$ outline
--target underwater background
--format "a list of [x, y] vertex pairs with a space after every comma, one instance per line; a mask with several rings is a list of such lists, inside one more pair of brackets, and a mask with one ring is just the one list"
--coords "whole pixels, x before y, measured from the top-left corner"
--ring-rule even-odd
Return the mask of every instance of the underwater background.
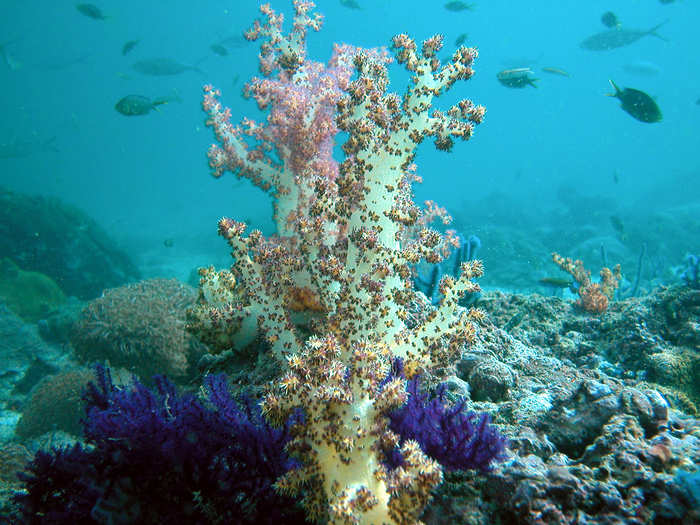
[[[579, 414], [566, 423], [533, 408], [530, 443], [498, 404], [526, 398], [527, 373], [497, 352], [504, 367], [475, 372], [475, 361], [463, 361], [458, 376], [471, 386], [469, 410], [489, 411], [519, 458], [530, 453], [547, 460], [531, 467], [552, 483], [553, 452], [581, 459], [609, 425], [629, 426], [611, 419], [640, 406], [638, 456], [646, 458], [649, 478], [665, 475], [667, 492], [632, 500], [626, 493], [606, 511], [585, 507], [592, 524], [605, 511], [626, 523], [700, 523], [699, 432], [696, 408], [700, 402], [700, 155], [700, 40], [697, 33], [700, 5], [690, 0], [562, 1], [515, 1], [316, 0], [316, 11], [324, 15], [323, 30], [307, 35], [309, 58], [326, 63], [335, 42], [367, 47], [389, 46], [393, 35], [406, 32], [419, 42], [439, 32], [446, 39], [438, 57], [447, 61], [459, 43], [479, 49], [473, 78], [444, 94], [436, 106], [446, 108], [465, 97], [486, 107], [486, 117], [471, 139], [444, 153], [425, 140], [414, 159], [423, 182], [414, 187], [416, 204], [430, 199], [446, 209], [461, 240], [476, 239], [475, 257], [484, 262], [483, 292], [469, 302], [485, 310], [499, 330], [572, 368], [590, 368], [603, 388], [568, 374], [541, 379], [543, 384], [581, 384], [589, 397], [572, 390], [546, 403]], [[0, 5], [0, 412], [2, 513], [32, 523], [31, 511], [17, 513], [27, 489], [14, 476], [39, 451], [76, 443], [81, 435], [85, 386], [100, 376], [91, 365], [105, 361], [112, 367], [115, 385], [128, 384], [131, 371], [149, 386], [153, 374], [165, 374], [182, 389], [196, 391], [208, 371], [226, 372], [241, 388], [273, 379], [273, 365], [237, 358], [227, 363], [206, 361], [209, 342], [184, 331], [186, 311], [197, 300], [198, 267], [228, 268], [231, 252], [216, 230], [221, 216], [235, 217], [268, 235], [274, 234], [271, 199], [246, 179], [211, 177], [205, 152], [215, 139], [202, 110], [202, 85], [214, 84], [235, 121], [266, 118], [253, 99], [242, 96], [246, 82], [258, 73], [258, 44], [241, 37], [259, 15], [260, 1], [103, 1], [96, 3], [3, 0]], [[573, 523], [575, 513], [553, 497], [536, 512], [530, 499], [526, 510], [494, 512], [495, 485], [515, 493], [518, 476], [498, 471], [498, 481], [484, 477], [479, 498], [464, 497], [469, 480], [456, 473], [434, 502], [445, 507], [461, 497], [462, 510], [430, 510], [422, 519], [432, 523], [489, 523], [497, 514], [504, 523]], [[618, 284], [603, 307], [585, 308], [575, 268], [552, 261], [552, 252], [580, 261], [597, 282], [600, 269], [620, 265]], [[660, 108], [660, 122], [644, 122], [622, 107], [611, 83], [643, 93], [642, 103]], [[106, 499], [89, 510], [90, 519], [101, 524], [120, 512], [125, 523], [148, 522], [136, 507]], [[429, 276], [452, 272], [451, 258], [437, 270], [419, 266], [416, 286], [435, 304]], [[623, 399], [611, 409], [584, 415], [585, 408], [604, 396], [597, 387]], [[403, 93], [410, 76], [396, 63], [389, 66], [390, 90]], [[600, 423], [581, 438], [552, 435], [556, 428], [581, 426], [584, 420]], [[608, 34], [610, 49], [591, 49], [581, 42], [598, 33]], [[272, 0], [271, 7], [291, 19], [291, 2]], [[579, 479], [580, 504], [596, 491]], [[527, 80], [524, 86], [507, 85], [503, 73]], [[264, 522], [257, 513], [227, 521]], [[346, 135], [341, 132], [335, 151], [339, 160]], [[481, 513], [468, 522], [466, 506]], [[660, 393], [638, 398], [657, 384]], [[212, 521], [181, 516], [182, 523]], [[100, 405], [95, 391], [87, 404]], [[587, 467], [601, 466], [600, 454]], [[631, 39], [618, 45], [620, 33]]]

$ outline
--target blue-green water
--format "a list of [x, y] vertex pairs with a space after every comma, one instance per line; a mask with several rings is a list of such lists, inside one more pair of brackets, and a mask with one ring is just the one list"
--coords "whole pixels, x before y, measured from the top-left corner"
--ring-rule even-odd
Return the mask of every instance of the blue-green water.
[[[458, 144], [450, 154], [439, 153], [426, 141], [416, 158], [425, 183], [416, 190], [419, 202], [430, 197], [449, 209], [469, 230], [477, 233], [487, 219], [469, 214], [488, 195], [498, 191], [510, 213], [529, 215], [537, 226], [547, 227], [551, 218], [541, 211], [561, 206], [557, 194], [574, 192], [611, 201], [616, 209], [586, 209], [571, 228], [582, 227], [596, 212], [606, 216], [624, 211], [649, 214], [671, 205], [697, 202], [699, 194], [697, 145], [700, 56], [696, 53], [698, 6], [689, 1], [664, 4], [651, 0], [612, 4], [608, 2], [478, 2], [474, 10], [451, 12], [435, 2], [364, 1], [361, 10], [348, 9], [336, 1], [320, 1], [317, 9], [325, 15], [324, 29], [308, 38], [311, 58], [327, 61], [333, 41], [366, 46], [388, 45], [392, 35], [405, 31], [420, 40], [437, 32], [445, 35], [444, 57], [450, 53], [459, 34], [468, 33], [466, 44], [479, 48], [475, 77], [452, 90], [437, 106], [445, 107], [463, 96], [487, 107], [487, 119], [468, 144]], [[187, 244], [190, 254], [211, 237], [213, 222], [224, 213], [249, 218], [253, 223], [270, 226], [270, 200], [247, 184], [209, 178], [204, 153], [213, 136], [204, 126], [200, 105], [202, 84], [211, 83], [223, 90], [224, 102], [232, 108], [233, 120], [258, 114], [253, 102], [240, 97], [244, 81], [257, 71], [256, 44], [241, 43], [236, 39], [257, 15], [257, 2], [103, 2], [98, 5], [109, 18], [100, 21], [82, 15], [71, 2], [27, 3], [7, 0], [0, 7], [0, 33], [6, 60], [0, 66], [2, 116], [0, 143], [53, 141], [56, 151], [38, 151], [22, 158], [0, 158], [0, 184], [14, 190], [57, 196], [84, 209], [122, 242], [137, 243], [139, 250], [160, 247], [164, 238], [176, 239], [175, 250], [162, 250], [153, 256], [165, 259]], [[659, 32], [667, 41], [648, 36], [626, 47], [608, 51], [587, 51], [578, 46], [585, 37], [605, 29], [599, 17], [611, 8], [626, 28], [647, 29], [668, 19]], [[665, 117], [660, 124], [642, 124], [620, 110], [618, 101], [602, 95], [611, 92], [608, 80], [647, 92], [656, 99]], [[115, 103], [125, 95], [168, 96], [176, 92], [183, 99], [142, 117], [127, 118], [114, 111]], [[199, 64], [202, 70], [161, 77], [145, 76], [131, 69], [134, 62], [151, 57], [167, 57], [185, 64]], [[496, 73], [510, 67], [532, 67], [539, 88], [508, 89], [497, 82]], [[392, 88], [403, 92], [405, 78], [400, 67], [392, 68]], [[209, 47], [229, 37], [235, 40], [222, 58]], [[542, 67], [557, 67], [569, 72], [570, 78], [543, 72]], [[128, 40], [140, 40], [130, 53], [122, 57], [122, 47]], [[687, 238], [687, 251], [697, 250], [697, 236]], [[273, 2], [272, 6], [289, 14], [287, 1]], [[608, 223], [599, 227], [611, 233]]]
[[[426, 139], [415, 158], [423, 183], [414, 187], [417, 203], [430, 199], [447, 209], [460, 236], [480, 239], [477, 258], [484, 260], [483, 292], [467, 299], [487, 312], [474, 346], [465, 345], [450, 388], [472, 410], [488, 412], [509, 441], [508, 457], [483, 478], [451, 479], [424, 518], [427, 523], [458, 523], [481, 503], [479, 523], [539, 523], [533, 501], [499, 499], [506, 487], [526, 499], [534, 483], [549, 483], [539, 503], [557, 509], [548, 523], [572, 523], [570, 500], [583, 506], [588, 517], [644, 523], [697, 523], [698, 511], [700, 298], [697, 277], [700, 248], [700, 58], [697, 31], [700, 7], [692, 1], [558, 2], [478, 1], [468, 9], [449, 10], [444, 2], [405, 0], [318, 0], [316, 10], [325, 16], [322, 31], [308, 34], [308, 58], [326, 63], [336, 42], [365, 47], [389, 46], [394, 34], [407, 33], [419, 42], [439, 32], [445, 39], [439, 58], [448, 61], [458, 39], [478, 50], [474, 77], [434, 101], [442, 111], [464, 98], [486, 107], [486, 118], [468, 142], [457, 142], [450, 152], [439, 151]], [[244, 84], [258, 73], [258, 42], [246, 42], [241, 35], [259, 15], [259, 1], [105, 1], [78, 9], [74, 3], [3, 0], [0, 9], [0, 429], [0, 521], [18, 509], [8, 502], [22, 490], [13, 475], [36, 451], [75, 442], [81, 432], [81, 392], [94, 375], [88, 366], [107, 359], [118, 385], [128, 383], [131, 372], [147, 382], [152, 373], [165, 372], [183, 389], [196, 392], [209, 372], [226, 371], [236, 387], [260, 390], [280, 372], [272, 358], [223, 350], [196, 329], [184, 330], [186, 311], [195, 302], [198, 266], [230, 267], [227, 244], [217, 235], [217, 220], [227, 215], [274, 235], [270, 195], [229, 174], [212, 178], [205, 153], [214, 140], [201, 107], [204, 84], [220, 89], [234, 121], [267, 118], [243, 92]], [[621, 281], [606, 313], [585, 308], [576, 284], [552, 262], [552, 252], [581, 259], [596, 281], [601, 268], [621, 265]], [[611, 83], [638, 91], [664, 115], [659, 122], [640, 122], [613, 97]], [[103, 494], [89, 515], [97, 522], [149, 522], [140, 511]], [[636, 32], [640, 38], [613, 49], [591, 50], [580, 43], [605, 30], [613, 43]], [[450, 505], [450, 490], [461, 497], [479, 490], [462, 517], [441, 521], [441, 512], [460, 512], [460, 504]], [[410, 79], [402, 65], [389, 65], [390, 90], [403, 94]], [[515, 69], [535, 83], [521, 88], [505, 86], [496, 76]], [[116, 492], [132, 503], [142, 495], [121, 479]], [[273, 0], [272, 8], [287, 15], [285, 30], [290, 30], [291, 1]], [[600, 17], [611, 9], [621, 23], [618, 29], [605, 28]], [[640, 475], [629, 484], [623, 459], [632, 457]], [[340, 133], [334, 150], [339, 161], [345, 135]], [[418, 321], [429, 307], [428, 302], [412, 311]], [[427, 281], [433, 268], [422, 266], [417, 271]], [[453, 270], [452, 258], [442, 268], [442, 275]]]

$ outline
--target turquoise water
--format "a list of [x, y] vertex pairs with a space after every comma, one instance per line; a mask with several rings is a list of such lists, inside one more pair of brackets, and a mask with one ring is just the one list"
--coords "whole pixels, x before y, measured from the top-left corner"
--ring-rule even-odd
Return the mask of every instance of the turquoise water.
[[[468, 142], [457, 142], [450, 152], [438, 151], [428, 139], [417, 148], [416, 203], [432, 199], [453, 217], [451, 228], [478, 247], [475, 257], [484, 261], [483, 293], [472, 293], [463, 304], [483, 307], [476, 343], [464, 345], [449, 390], [470, 409], [488, 413], [510, 443], [496, 470], [483, 477], [452, 477], [427, 512], [426, 523], [441, 524], [441, 507], [470, 514], [450, 499], [450, 490], [477, 506], [484, 523], [539, 523], [537, 509], [516, 498], [498, 505], [502, 484], [526, 498], [535, 482], [552, 483], [543, 504], [574, 515], [566, 490], [574, 486], [592, 515], [622, 494], [624, 501], [610, 511], [611, 522], [648, 511], [637, 507], [637, 489], [654, 507], [640, 523], [674, 523], [674, 517], [698, 519], [700, 329], [697, 257], [700, 253], [700, 58], [697, 31], [700, 7], [690, 0], [662, 3], [655, 0], [532, 2], [481, 0], [463, 10], [447, 10], [444, 2], [405, 0], [318, 0], [316, 10], [325, 16], [322, 31], [308, 34], [308, 58], [326, 63], [335, 42], [367, 47], [389, 46], [393, 35], [406, 32], [419, 42], [439, 32], [445, 39], [439, 58], [448, 61], [458, 39], [479, 50], [473, 79], [458, 83], [433, 105], [444, 111], [464, 97], [486, 108], [486, 118]], [[197, 393], [208, 373], [225, 371], [235, 392], [250, 387], [258, 396], [281, 370], [251, 333], [243, 353], [214, 320], [251, 306], [235, 294], [220, 312], [213, 301], [195, 308], [199, 266], [230, 267], [229, 247], [217, 234], [217, 220], [226, 215], [274, 235], [271, 196], [228, 173], [218, 180], [211, 176], [206, 153], [214, 138], [201, 107], [205, 83], [219, 88], [233, 120], [267, 118], [243, 93], [244, 84], [258, 73], [258, 42], [246, 42], [241, 35], [259, 15], [259, 1], [144, 2], [105, 0], [97, 4], [3, 0], [0, 9], [0, 444], [0, 523], [14, 511], [10, 497], [22, 491], [14, 476], [36, 451], [81, 440], [84, 386], [95, 378], [94, 362], [107, 360], [117, 385], [128, 385], [134, 374], [148, 384], [153, 373], [165, 372], [183, 392]], [[97, 522], [141, 523], [140, 492], [121, 479], [103, 484], [87, 512]], [[552, 263], [552, 252], [581, 260], [596, 282], [602, 267], [614, 268], [620, 287], [590, 308], [581, 292], [586, 286]], [[325, 312], [313, 290], [283, 285], [300, 342]], [[662, 112], [660, 122], [640, 122], [613, 97], [611, 81]], [[439, 305], [429, 278], [454, 271], [451, 258], [440, 267], [418, 266], [417, 286]], [[605, 30], [613, 43], [628, 36], [629, 42], [613, 49], [591, 50], [580, 43]], [[403, 95], [410, 80], [402, 65], [389, 65], [390, 90]], [[411, 305], [410, 329], [427, 319], [431, 300]], [[285, 31], [290, 30], [291, 1], [274, 0], [271, 7], [287, 16]], [[639, 479], [627, 484], [626, 458], [638, 458]], [[600, 17], [611, 8], [621, 23], [619, 29], [606, 29]], [[517, 88], [498, 81], [523, 74], [533, 85]], [[171, 391], [160, 408], [163, 426], [174, 419], [168, 401]], [[340, 133], [334, 150], [339, 161], [344, 134]], [[198, 511], [215, 512], [197, 499]]]
[[[336, 1], [320, 1], [317, 10], [325, 15], [324, 29], [308, 38], [311, 58], [326, 61], [333, 41], [366, 46], [387, 45], [392, 35], [405, 31], [419, 40], [438, 32], [445, 35], [444, 57], [453, 50], [456, 37], [467, 32], [466, 44], [480, 49], [474, 78], [457, 86], [437, 105], [442, 108], [464, 96], [487, 107], [487, 119], [468, 144], [458, 144], [450, 154], [439, 153], [427, 142], [420, 147], [417, 161], [425, 182], [417, 190], [418, 201], [431, 198], [447, 208], [471, 234], [482, 230], [487, 219], [470, 215], [486, 197], [498, 191], [504, 207], [546, 227], [552, 219], [541, 211], [562, 206], [558, 194], [575, 192], [612, 201], [613, 209], [587, 210], [589, 215], [634, 212], [648, 214], [675, 205], [697, 202], [699, 195], [697, 141], [700, 56], [696, 51], [699, 7], [693, 2], [630, 1], [619, 5], [608, 2], [478, 2], [473, 10], [450, 12], [434, 2], [362, 1], [360, 10], [348, 9]], [[56, 196], [83, 209], [123, 242], [144, 251], [150, 245], [156, 259], [168, 258], [186, 245], [188, 254], [222, 248], [212, 234], [215, 222], [222, 214], [244, 217], [261, 226], [271, 227], [269, 199], [245, 183], [209, 178], [204, 153], [213, 136], [203, 125], [201, 86], [210, 82], [222, 90], [224, 103], [232, 107], [233, 119], [259, 114], [253, 103], [240, 97], [243, 82], [257, 71], [255, 44], [234, 43], [223, 58], [212, 51], [209, 46], [240, 33], [257, 15], [257, 2], [147, 2], [103, 2], [98, 5], [109, 18], [97, 21], [82, 14], [69, 2], [32, 3], [7, 1], [0, 6], [0, 40], [13, 67], [0, 63], [2, 118], [0, 143], [45, 141], [54, 137], [55, 151], [37, 151], [22, 158], [0, 158], [0, 184], [14, 190]], [[587, 51], [578, 46], [585, 37], [605, 29], [599, 17], [612, 8], [625, 28], [646, 29], [668, 20], [659, 32], [667, 41], [648, 36], [626, 47], [608, 51]], [[656, 99], [664, 115], [662, 123], [644, 125], [620, 110], [618, 101], [602, 95], [612, 92], [607, 80], [645, 91]], [[113, 108], [119, 99], [132, 93], [153, 98], [175, 94], [182, 98], [144, 116], [126, 118]], [[146, 76], [131, 69], [134, 62], [151, 57], [167, 57], [185, 64], [198, 64], [202, 71], [162, 77]], [[497, 82], [496, 73], [510, 67], [532, 67], [539, 88], [508, 89]], [[392, 88], [402, 92], [406, 75], [396, 66], [392, 69]], [[543, 66], [567, 70], [569, 78], [540, 71]], [[128, 40], [140, 40], [130, 53], [122, 57], [122, 47]], [[176, 240], [174, 250], [157, 250], [166, 238]], [[272, 7], [290, 14], [288, 2], [278, 1]], [[697, 236], [688, 239], [686, 251], [696, 250]], [[574, 229], [591, 219], [583, 214]]]

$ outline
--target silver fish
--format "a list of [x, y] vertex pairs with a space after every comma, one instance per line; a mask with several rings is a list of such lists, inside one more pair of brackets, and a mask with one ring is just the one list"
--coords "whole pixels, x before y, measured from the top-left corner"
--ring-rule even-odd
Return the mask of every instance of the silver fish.
[[153, 58], [139, 61], [133, 64], [132, 68], [136, 71], [142, 74], [154, 76], [167, 76], [179, 74], [189, 70], [193, 70], [203, 74], [205, 73], [195, 65], [188, 65], [180, 63], [175, 60], [168, 58]]
[[659, 28], [669, 21], [667, 20], [655, 26], [648, 30], [638, 30], [632, 29], [614, 28], [591, 35], [580, 43], [580, 47], [587, 50], [598, 51], [603, 51], [623, 47], [631, 44], [646, 36], [654, 36], [662, 40], [667, 41], [664, 37], [656, 33]]
[[528, 86], [537, 87], [535, 83], [538, 79], [534, 77], [534, 72], [529, 68], [516, 68], [512, 69], [504, 70], [497, 74], [497, 78], [500, 83], [509, 88], [524, 88]]

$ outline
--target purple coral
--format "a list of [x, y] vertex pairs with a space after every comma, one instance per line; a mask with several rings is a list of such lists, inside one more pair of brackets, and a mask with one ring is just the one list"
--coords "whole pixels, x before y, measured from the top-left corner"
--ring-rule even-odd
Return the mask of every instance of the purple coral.
[[[114, 387], [108, 370], [98, 365], [96, 369], [97, 382], [89, 384], [85, 397], [87, 412], [84, 429], [89, 447], [79, 445], [50, 453], [39, 452], [21, 477], [27, 491], [16, 498], [22, 514], [17, 520], [26, 523], [194, 523], [306, 523], [303, 512], [294, 499], [281, 495], [274, 490], [274, 483], [284, 473], [300, 466], [284, 452], [295, 425], [304, 416], [298, 411], [280, 428], [274, 428], [266, 422], [257, 403], [248, 397], [233, 398], [223, 375], [212, 375], [205, 378], [206, 399], [180, 392], [164, 377], [154, 377], [154, 387], [150, 389], [137, 381], [128, 388]], [[408, 402], [390, 415], [390, 426], [403, 440], [416, 439], [426, 453], [449, 470], [462, 469], [488, 470], [492, 462], [502, 458], [506, 441], [490, 423], [489, 415], [464, 411], [464, 401], [450, 407], [445, 401], [445, 386], [440, 386], [434, 396], [420, 391], [418, 377], [408, 382]], [[400, 466], [402, 460], [399, 451], [387, 451], [387, 463], [392, 467]], [[401, 367], [398, 363], [392, 376], [402, 376]]]
[[[223, 376], [217, 374], [206, 379], [207, 398], [204, 402], [189, 393], [178, 393], [173, 384], [163, 377], [156, 377], [153, 391], [138, 382], [128, 388], [115, 388], [106, 369], [97, 367], [97, 384], [91, 384], [85, 397], [88, 404], [85, 432], [90, 448], [78, 446], [71, 449], [38, 454], [23, 477], [28, 492], [18, 497], [24, 523], [93, 523], [126, 518], [128, 523], [211, 523], [218, 519], [222, 523], [304, 523], [303, 514], [292, 499], [275, 493], [272, 485], [283, 474], [297, 465], [283, 450], [290, 437], [290, 429], [300, 415], [294, 415], [282, 428], [273, 428], [264, 419], [257, 404], [249, 398], [234, 399]], [[260, 502], [265, 502], [265, 509], [257, 508]]]
[[[419, 389], [419, 377], [414, 377], [407, 384], [408, 400], [404, 405], [390, 414], [390, 428], [401, 437], [402, 442], [409, 439], [417, 441], [425, 453], [437, 461], [447, 470], [464, 470], [475, 469], [483, 472], [489, 470], [493, 462], [503, 459], [507, 441], [491, 423], [490, 414], [465, 411], [465, 399], [451, 406], [445, 400], [446, 386], [442, 383], [432, 395]], [[401, 463], [400, 455], [395, 451], [388, 451], [387, 460], [391, 467], [398, 467]], [[402, 376], [400, 361], [394, 367], [396, 375]]]

